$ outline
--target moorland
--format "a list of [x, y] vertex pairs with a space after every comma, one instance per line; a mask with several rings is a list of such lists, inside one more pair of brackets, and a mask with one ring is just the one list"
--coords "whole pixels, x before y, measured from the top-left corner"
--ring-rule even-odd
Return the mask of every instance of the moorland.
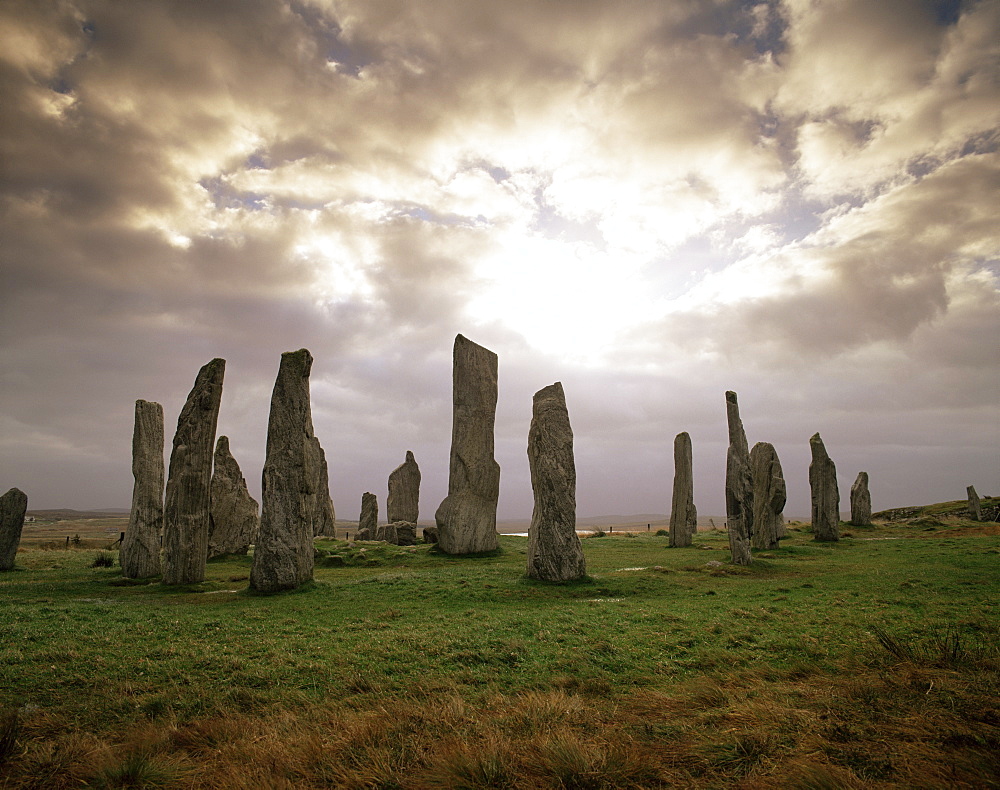
[[26, 541], [14, 570], [0, 576], [0, 788], [206, 788], [606, 788], [645, 787], [838, 788], [991, 787], [1000, 778], [1000, 524], [967, 521], [958, 503], [947, 503], [860, 527], [843, 524], [839, 543], [814, 542], [808, 524], [792, 522], [788, 538], [744, 568], [730, 565], [726, 533], [699, 531], [692, 548], [670, 549], [663, 533], [596, 533], [583, 539], [589, 580], [553, 586], [524, 578], [526, 538], [502, 535], [499, 552], [456, 559], [432, 547], [317, 540], [315, 582], [293, 593], [257, 597], [248, 593], [249, 557], [228, 557], [209, 563], [206, 582], [181, 588], [122, 578], [113, 546], [117, 522], [108, 518], [90, 538]]

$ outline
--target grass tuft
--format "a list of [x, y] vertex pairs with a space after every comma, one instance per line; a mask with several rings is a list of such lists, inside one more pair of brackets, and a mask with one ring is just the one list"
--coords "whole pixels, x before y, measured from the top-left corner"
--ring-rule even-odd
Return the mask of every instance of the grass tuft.
[[91, 563], [90, 567], [94, 568], [103, 567], [113, 567], [115, 560], [115, 556], [113, 553], [106, 551], [99, 551]]
[[18, 753], [18, 741], [21, 731], [21, 723], [17, 711], [12, 711], [0, 716], [0, 766], [4, 765]]

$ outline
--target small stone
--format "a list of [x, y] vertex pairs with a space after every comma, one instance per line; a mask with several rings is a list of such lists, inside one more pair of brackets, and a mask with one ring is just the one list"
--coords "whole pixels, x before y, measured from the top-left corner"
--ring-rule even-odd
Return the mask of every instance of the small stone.
[[321, 461], [312, 425], [309, 382], [313, 357], [307, 349], [282, 353], [271, 400], [265, 459], [262, 476], [262, 508], [260, 529], [254, 552], [249, 588], [259, 592], [274, 592], [296, 588], [313, 578], [314, 560], [313, 539]]
[[455, 340], [453, 355], [453, 422], [448, 493], [435, 514], [440, 549], [446, 553], [456, 555], [491, 551], [497, 549], [496, 514], [499, 492], [500, 468], [494, 458], [494, 433], [497, 398], [498, 362], [496, 354], [458, 334]]
[[414, 522], [396, 521], [391, 525], [395, 530], [397, 540], [395, 545], [404, 546], [412, 546], [416, 544], [416, 534], [417, 526]]
[[979, 522], [983, 520], [980, 499], [974, 486], [971, 485], [967, 487], [967, 513], [970, 520]]
[[334, 504], [330, 494], [329, 473], [325, 452], [316, 438], [316, 448], [320, 461], [320, 475], [317, 486], [317, 497], [316, 501], [317, 509], [314, 519], [314, 536], [336, 537], [336, 517]]
[[17, 488], [10, 488], [0, 499], [0, 571], [8, 571], [14, 568], [16, 555], [22, 532], [28, 500], [26, 494]]
[[421, 478], [421, 474], [412, 452], [407, 450], [404, 463], [399, 466], [388, 477], [388, 496], [386, 502], [387, 519], [389, 523], [402, 522], [417, 523], [419, 515], [419, 493]]
[[850, 492], [851, 516], [850, 523], [855, 526], [865, 526], [871, 523], [872, 508], [868, 473], [863, 471], [858, 474]]
[[391, 524], [385, 524], [377, 526], [375, 533], [375, 539], [384, 542], [394, 545], [398, 545], [398, 539], [395, 525]]
[[256, 540], [260, 524], [258, 504], [249, 493], [246, 482], [238, 464], [230, 450], [228, 437], [222, 435], [217, 439], [211, 488], [210, 526], [208, 544], [208, 560], [230, 554], [246, 555], [251, 544]]
[[753, 501], [754, 505], [752, 547], [759, 550], [768, 550], [776, 548], [779, 540], [785, 532], [784, 527], [783, 511], [786, 501], [786, 486], [781, 465], [774, 447], [765, 441], [755, 444], [750, 454], [750, 461], [753, 484]]
[[534, 508], [529, 530], [529, 541], [527, 559], [527, 576], [541, 581], [560, 582], [586, 578], [586, 564], [580, 540], [576, 532], [576, 477], [572, 433], [562, 385], [557, 382], [538, 391], [533, 397], [533, 415], [529, 431], [527, 451], [534, 498]]
[[226, 361], [217, 357], [202, 367], [179, 416], [170, 458], [164, 505], [163, 568], [162, 583], [170, 585], [190, 584], [204, 581], [207, 556], [210, 516], [212, 463]]
[[373, 493], [365, 492], [362, 496], [361, 512], [359, 519], [359, 534], [367, 529], [367, 533], [374, 537], [369, 539], [377, 539], [378, 519], [378, 508], [377, 497]]
[[827, 453], [821, 436], [817, 433], [809, 439], [812, 457], [809, 469], [809, 477], [811, 492], [812, 514], [812, 527], [815, 541], [839, 541], [839, 492], [836, 475], [836, 466]]
[[422, 534], [421, 538], [424, 544], [436, 544], [438, 541], [438, 530], [436, 526], [426, 526], [422, 528]]
[[691, 438], [687, 432], [681, 432], [674, 439], [674, 474], [670, 520], [670, 537], [669, 546], [674, 547], [685, 547], [691, 545], [693, 536], [697, 530], [697, 513], [693, 498], [693, 471]]
[[132, 448], [132, 471], [134, 479], [133, 495], [129, 521], [121, 546], [119, 560], [123, 575], [128, 578], [151, 578], [161, 573], [161, 536], [164, 518], [164, 421], [162, 405], [138, 399], [135, 404], [135, 415]]
[[727, 459], [725, 493], [728, 531], [732, 562], [739, 565], [748, 565], [752, 562], [751, 541], [753, 530], [753, 482], [747, 441], [739, 412], [736, 393], [728, 390], [725, 395], [727, 407], [727, 417], [730, 443], [727, 453]]

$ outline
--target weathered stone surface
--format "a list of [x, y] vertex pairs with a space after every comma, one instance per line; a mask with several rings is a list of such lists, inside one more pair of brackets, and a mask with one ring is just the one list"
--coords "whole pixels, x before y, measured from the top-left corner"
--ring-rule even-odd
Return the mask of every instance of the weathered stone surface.
[[974, 486], [971, 485], [967, 487], [967, 512], [970, 519], [978, 522], [982, 520], [982, 515], [980, 499]]
[[438, 530], [436, 526], [426, 526], [422, 528], [421, 540], [426, 544], [436, 544], [438, 541]]
[[398, 540], [396, 528], [394, 524], [384, 524], [378, 526], [375, 530], [375, 540], [384, 542], [395, 545], [398, 545]]
[[419, 491], [421, 479], [421, 474], [412, 452], [407, 450], [404, 463], [399, 466], [388, 477], [388, 496], [386, 501], [387, 519], [391, 524], [398, 521], [417, 523], [419, 515]]
[[416, 544], [416, 532], [417, 526], [414, 522], [396, 521], [390, 525], [395, 529], [396, 537], [396, 545], [405, 546], [411, 546]]
[[812, 458], [809, 468], [812, 510], [812, 527], [815, 541], [839, 541], [839, 491], [837, 481], [835, 464], [828, 455], [820, 435], [816, 433], [810, 439]]
[[372, 537], [368, 539], [377, 539], [378, 530], [378, 509], [377, 498], [375, 494], [366, 491], [362, 496], [361, 511], [359, 519], [359, 536], [362, 531], [367, 530]]
[[357, 531], [355, 538], [356, 541], [369, 541], [378, 539], [376, 533], [370, 528], [364, 528]]
[[317, 485], [321, 475], [321, 463], [318, 444], [315, 440], [311, 415], [309, 380], [313, 358], [307, 349], [282, 353], [271, 401], [265, 460], [262, 476], [262, 510], [259, 534], [255, 547], [250, 579], [250, 589], [261, 592], [273, 592], [295, 588], [312, 579], [314, 565], [313, 524], [317, 510]]
[[0, 499], [0, 572], [14, 569], [15, 559], [23, 527], [27, 505], [27, 495], [23, 492], [16, 488], [10, 488]]
[[328, 465], [326, 459], [325, 452], [316, 438], [316, 447], [320, 461], [320, 474], [317, 489], [317, 512], [314, 519], [314, 532], [316, 536], [336, 537], [336, 517], [334, 504], [330, 494]]
[[669, 546], [674, 547], [685, 547], [691, 545], [693, 537], [697, 530], [697, 513], [693, 497], [693, 469], [691, 440], [688, 432], [681, 432], [674, 439], [674, 474], [670, 520], [670, 535]]
[[850, 490], [851, 518], [850, 523], [855, 526], [863, 526], [871, 524], [872, 509], [868, 473], [861, 471], [858, 475]]
[[204, 580], [210, 518], [210, 493], [214, 445], [225, 370], [225, 360], [216, 358], [201, 368], [191, 391], [180, 413], [171, 453], [164, 505], [163, 583], [172, 585], [196, 583]]
[[208, 559], [230, 554], [246, 555], [250, 545], [255, 542], [259, 531], [260, 521], [258, 504], [249, 493], [244, 477], [236, 460], [230, 450], [228, 436], [219, 436], [214, 456], [214, 467], [211, 485], [210, 525], [208, 543]]
[[164, 421], [162, 405], [138, 399], [135, 404], [135, 416], [132, 449], [132, 471], [134, 479], [133, 495], [129, 521], [121, 546], [119, 560], [123, 575], [129, 578], [147, 578], [159, 575], [161, 571], [160, 548], [164, 517]]
[[586, 564], [580, 540], [576, 532], [576, 478], [572, 431], [561, 383], [557, 382], [536, 392], [533, 399], [533, 415], [529, 430], [527, 450], [534, 500], [534, 506], [529, 531], [527, 562], [527, 576], [542, 581], [559, 582], [580, 579], [586, 577]]
[[455, 339], [453, 355], [453, 423], [448, 494], [435, 513], [440, 549], [449, 554], [465, 554], [495, 550], [498, 546], [496, 527], [496, 511], [499, 494], [500, 468], [494, 458], [494, 432], [497, 397], [498, 358], [496, 354], [468, 340], [460, 334]]
[[786, 502], [786, 486], [781, 465], [774, 447], [765, 441], [755, 444], [750, 454], [750, 462], [753, 485], [753, 502], [754, 506], [752, 544], [753, 549], [766, 550], [775, 548], [784, 531], [783, 509]]
[[753, 531], [753, 484], [748, 445], [739, 412], [736, 392], [726, 391], [728, 429], [730, 442], [727, 455], [725, 494], [727, 515], [727, 524], [732, 562], [741, 566], [752, 563], [751, 542]]

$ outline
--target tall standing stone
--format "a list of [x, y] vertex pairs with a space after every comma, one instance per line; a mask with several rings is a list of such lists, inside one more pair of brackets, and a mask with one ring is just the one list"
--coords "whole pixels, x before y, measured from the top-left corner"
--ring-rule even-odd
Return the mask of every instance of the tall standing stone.
[[361, 511], [359, 518], [359, 530], [357, 536], [357, 540], [374, 540], [378, 539], [378, 507], [376, 495], [370, 492], [366, 492], [362, 494]]
[[260, 592], [275, 592], [295, 588], [312, 579], [314, 563], [313, 528], [321, 463], [311, 417], [309, 380], [313, 358], [307, 349], [282, 353], [271, 401], [265, 459], [262, 476], [262, 507], [260, 531], [255, 547], [250, 579], [250, 589]]
[[693, 468], [691, 439], [687, 432], [681, 432], [674, 439], [674, 473], [670, 521], [670, 539], [669, 543], [671, 547], [685, 547], [691, 545], [693, 536], [697, 530], [697, 514], [693, 497]]
[[147, 578], [159, 575], [161, 571], [160, 548], [164, 517], [164, 419], [162, 405], [138, 399], [135, 404], [135, 416], [132, 449], [132, 469], [134, 484], [129, 523], [122, 541], [119, 559], [123, 575], [129, 578]]
[[320, 475], [317, 490], [317, 511], [314, 521], [314, 535], [335, 538], [336, 534], [336, 517], [334, 504], [330, 494], [328, 465], [326, 459], [325, 453], [317, 438], [316, 445], [320, 460]]
[[836, 466], [827, 453], [820, 435], [816, 433], [810, 439], [812, 459], [809, 468], [809, 477], [811, 493], [812, 515], [812, 527], [815, 541], [839, 541], [839, 492], [836, 475]]
[[967, 487], [967, 511], [969, 519], [978, 522], [982, 521], [982, 515], [980, 499], [974, 486], [972, 485]]
[[447, 554], [465, 554], [497, 549], [496, 514], [499, 491], [500, 468], [494, 458], [494, 432], [497, 397], [498, 361], [496, 354], [459, 335], [455, 339], [453, 354], [453, 424], [448, 493], [435, 514], [438, 531], [438, 546]]
[[258, 504], [249, 493], [246, 482], [238, 464], [230, 450], [228, 436], [219, 436], [214, 456], [214, 467], [211, 486], [210, 526], [208, 544], [208, 559], [231, 554], [245, 555], [258, 535], [260, 521]]
[[180, 413], [171, 451], [164, 507], [164, 528], [163, 583], [172, 585], [196, 583], [204, 580], [207, 556], [210, 515], [210, 494], [213, 454], [226, 360], [216, 358], [201, 368], [191, 391]]
[[863, 526], [870, 525], [872, 511], [868, 472], [861, 471], [858, 475], [850, 491], [851, 518], [850, 523], [855, 526]]
[[733, 564], [746, 565], [752, 563], [751, 542], [754, 527], [753, 484], [748, 445], [739, 412], [736, 392], [726, 391], [726, 397], [729, 440], [726, 473], [726, 496], [727, 524]]
[[10, 488], [0, 499], [0, 572], [14, 569], [15, 559], [23, 527], [27, 505], [27, 495], [23, 492], [16, 488]]
[[404, 463], [399, 466], [388, 476], [388, 497], [386, 501], [387, 519], [389, 523], [402, 522], [417, 523], [419, 514], [419, 491], [421, 479], [421, 474], [412, 452], [407, 450]]
[[768, 550], [777, 547], [779, 539], [784, 533], [783, 509], [786, 502], [786, 486], [781, 465], [773, 445], [766, 442], [756, 443], [750, 453], [750, 461], [753, 484], [753, 503], [754, 507], [752, 545], [753, 549]]
[[533, 397], [533, 415], [529, 430], [527, 450], [534, 500], [534, 506], [529, 531], [527, 562], [527, 576], [541, 581], [562, 582], [585, 578], [586, 564], [580, 540], [576, 532], [576, 478], [572, 431], [561, 383], [557, 382], [538, 391]]

